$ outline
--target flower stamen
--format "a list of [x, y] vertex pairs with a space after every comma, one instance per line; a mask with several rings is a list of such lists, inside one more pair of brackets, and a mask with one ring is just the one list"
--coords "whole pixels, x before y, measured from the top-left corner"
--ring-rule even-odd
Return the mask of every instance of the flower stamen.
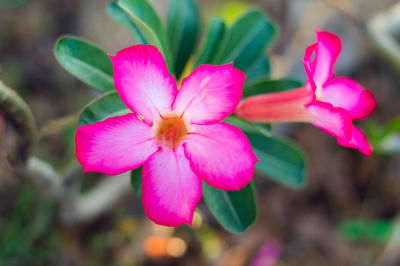
[[161, 145], [168, 148], [173, 148], [177, 147], [186, 136], [188, 131], [186, 124], [182, 118], [178, 116], [166, 116], [162, 117], [156, 125], [155, 132], [156, 139], [159, 143]]

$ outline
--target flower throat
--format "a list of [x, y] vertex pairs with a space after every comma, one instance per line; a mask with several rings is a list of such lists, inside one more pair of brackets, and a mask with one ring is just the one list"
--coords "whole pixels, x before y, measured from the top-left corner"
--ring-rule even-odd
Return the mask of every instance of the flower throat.
[[187, 128], [185, 123], [181, 117], [177, 116], [172, 116], [170, 117], [165, 117], [161, 119], [156, 127], [156, 139], [159, 143], [165, 147], [169, 148], [173, 148], [177, 147], [187, 134]]

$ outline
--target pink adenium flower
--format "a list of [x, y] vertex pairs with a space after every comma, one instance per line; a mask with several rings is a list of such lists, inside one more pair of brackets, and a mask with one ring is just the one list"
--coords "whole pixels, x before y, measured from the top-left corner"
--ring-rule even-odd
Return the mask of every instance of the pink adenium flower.
[[[337, 138], [338, 144], [346, 147], [355, 148], [367, 156], [371, 156], [372, 148], [363, 132], [353, 125], [353, 120], [363, 119], [371, 114], [376, 106], [376, 101], [371, 92], [365, 89], [355, 81], [346, 77], [335, 77], [333, 70], [334, 65], [341, 51], [341, 40], [335, 35], [325, 31], [316, 31], [317, 42], [307, 47], [303, 61], [308, 78], [307, 82], [303, 87], [289, 91], [251, 96], [240, 103], [236, 111], [237, 115], [250, 121], [271, 123], [278, 122], [309, 122], [329, 134]], [[315, 52], [314, 60], [311, 59]]]
[[136, 45], [118, 52], [115, 57], [111, 57], [114, 68], [114, 76], [115, 86], [122, 100], [132, 112], [126, 115], [114, 117], [89, 125], [79, 127], [76, 134], [76, 154], [79, 161], [84, 167], [85, 172], [98, 172], [110, 175], [115, 175], [143, 166], [142, 191], [142, 199], [146, 215], [157, 224], [175, 226], [191, 222], [195, 208], [202, 196], [202, 180], [216, 188], [226, 190], [237, 190], [243, 188], [251, 181], [257, 160], [246, 137], [238, 128], [223, 122], [219, 122], [234, 111], [242, 96], [242, 87], [246, 77], [240, 70], [233, 68], [232, 64], [219, 66], [201, 65], [183, 80], [179, 91], [174, 78], [169, 74], [164, 59], [156, 47], [149, 45]]

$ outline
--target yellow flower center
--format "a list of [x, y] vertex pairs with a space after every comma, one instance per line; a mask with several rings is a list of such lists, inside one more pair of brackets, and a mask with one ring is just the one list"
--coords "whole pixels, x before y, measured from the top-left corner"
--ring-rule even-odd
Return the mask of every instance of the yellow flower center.
[[181, 117], [177, 116], [167, 116], [160, 119], [156, 125], [155, 130], [156, 139], [158, 143], [168, 148], [173, 148], [177, 147], [186, 136], [188, 131], [187, 126], [185, 122]]

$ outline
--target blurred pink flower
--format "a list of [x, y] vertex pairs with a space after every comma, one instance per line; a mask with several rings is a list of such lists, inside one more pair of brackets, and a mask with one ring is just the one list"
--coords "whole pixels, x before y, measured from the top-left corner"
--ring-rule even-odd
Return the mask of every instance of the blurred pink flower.
[[[376, 101], [371, 92], [365, 89], [355, 81], [346, 77], [335, 77], [333, 67], [341, 51], [341, 42], [338, 36], [325, 31], [316, 31], [317, 42], [307, 47], [303, 61], [308, 78], [307, 82], [303, 87], [288, 91], [252, 96], [241, 102], [236, 110], [236, 114], [241, 117], [253, 122], [265, 122], [269, 123], [280, 122], [308, 122], [329, 134], [337, 138], [338, 144], [346, 147], [355, 148], [367, 156], [371, 156], [372, 148], [363, 132], [353, 125], [353, 120], [362, 119], [370, 115], [376, 109]], [[315, 59], [311, 59], [315, 52]]]
[[236, 190], [243, 188], [251, 181], [257, 160], [245, 135], [237, 128], [220, 121], [233, 112], [241, 98], [245, 75], [231, 64], [219, 66], [201, 65], [182, 81], [182, 85], [178, 91], [174, 77], [169, 74], [164, 59], [156, 47], [149, 45], [136, 45], [120, 51], [115, 57], [111, 57], [113, 63], [115, 86], [122, 100], [132, 112], [126, 115], [114, 117], [89, 125], [79, 127], [76, 134], [76, 155], [86, 172], [98, 172], [110, 175], [115, 175], [143, 166], [142, 199], [146, 215], [157, 224], [175, 226], [191, 222], [195, 208], [202, 196], [202, 179], [217, 189]]
[[249, 265], [252, 266], [271, 266], [275, 265], [279, 258], [281, 254], [282, 250], [282, 245], [279, 241], [275, 240], [270, 240], [263, 244], [263, 245], [258, 252]]

